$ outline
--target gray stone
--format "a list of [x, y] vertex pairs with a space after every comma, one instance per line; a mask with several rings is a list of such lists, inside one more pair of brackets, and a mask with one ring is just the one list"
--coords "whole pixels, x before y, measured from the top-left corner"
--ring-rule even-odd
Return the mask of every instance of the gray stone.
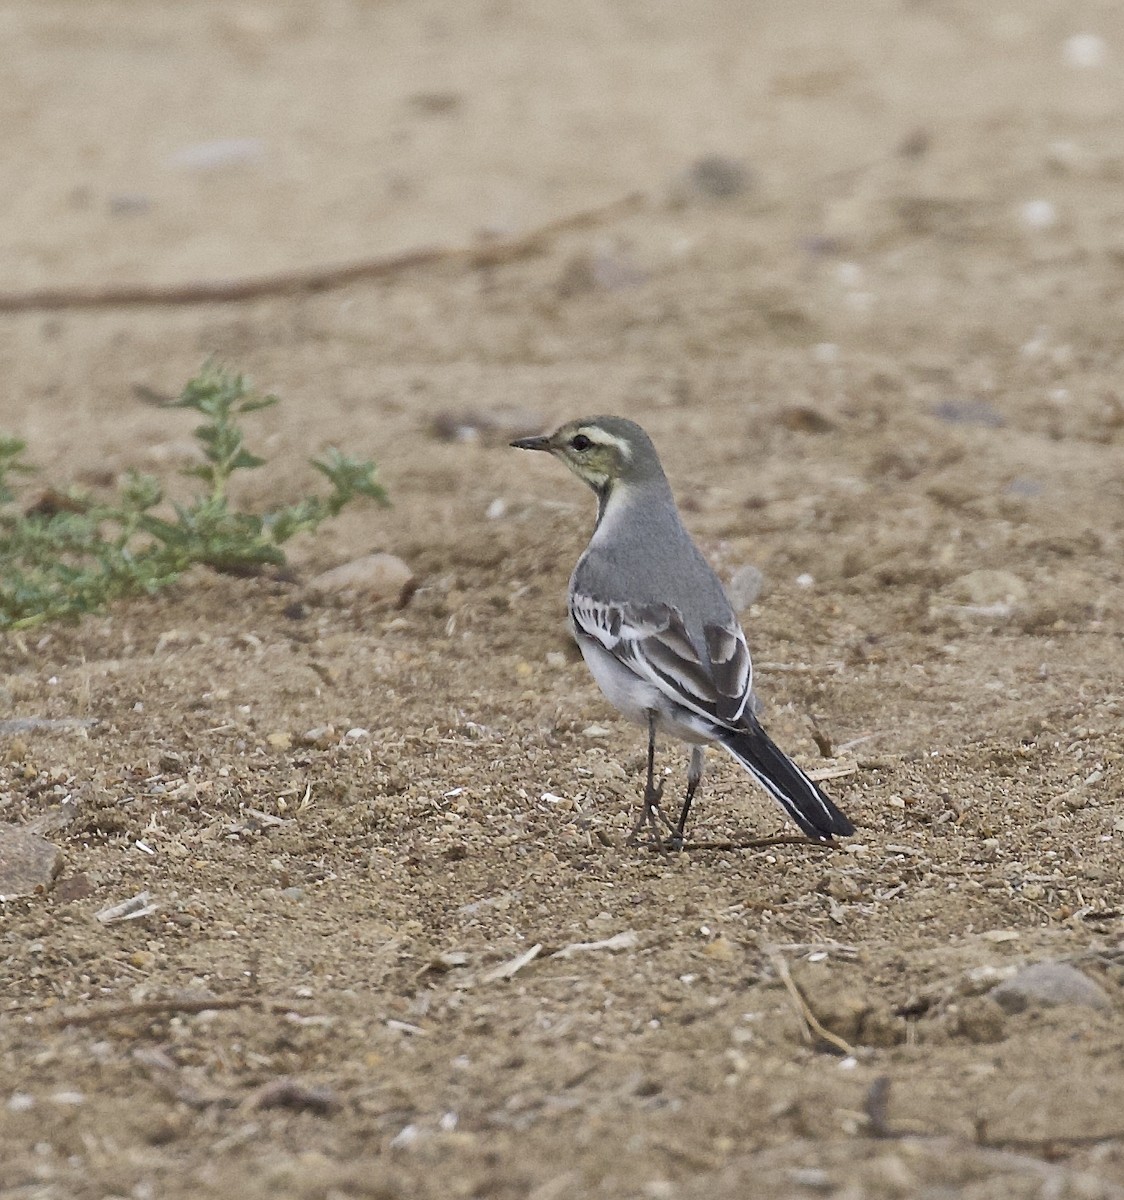
[[400, 558], [386, 553], [375, 553], [332, 568], [313, 578], [308, 585], [309, 593], [321, 597], [336, 596], [349, 601], [361, 600], [373, 603], [391, 603], [400, 608], [408, 602], [417, 585], [411, 569]]
[[0, 824], [0, 902], [45, 891], [50, 887], [62, 864], [62, 856], [59, 849], [32, 831], [9, 824]]
[[1020, 578], [1009, 571], [982, 568], [961, 576], [949, 585], [948, 590], [954, 599], [970, 604], [983, 606], [996, 605], [1013, 606], [1025, 602], [1028, 596], [1028, 585]]
[[1007, 1013], [1019, 1013], [1027, 1009], [1073, 1005], [1103, 1010], [1111, 1006], [1110, 998], [1102, 987], [1074, 967], [1062, 962], [1043, 961], [1021, 968], [1016, 975], [993, 988], [989, 994]]
[[732, 606], [736, 612], [741, 612], [750, 607], [758, 598], [764, 585], [764, 574], [754, 565], [744, 565], [736, 571], [731, 579], [727, 592]]

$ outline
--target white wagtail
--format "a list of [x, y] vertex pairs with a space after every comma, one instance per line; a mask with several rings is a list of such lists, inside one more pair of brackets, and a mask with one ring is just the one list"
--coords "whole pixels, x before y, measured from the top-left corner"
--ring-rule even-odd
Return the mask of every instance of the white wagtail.
[[[648, 756], [644, 806], [631, 840], [647, 825], [658, 845], [681, 846], [690, 807], [703, 774], [705, 746], [717, 742], [742, 764], [808, 837], [821, 842], [854, 833], [853, 825], [811, 779], [772, 742], [755, 717], [750, 657], [739, 621], [719, 581], [683, 525], [655, 447], [643, 429], [626, 418], [604, 416], [568, 422], [551, 435], [522, 438], [510, 444], [516, 448], [547, 451], [562, 461], [597, 493], [598, 509], [596, 528], [569, 581], [570, 627], [585, 661], [605, 696], [628, 718], [648, 728]], [[674, 826], [660, 811], [663, 785], [654, 781], [655, 738], [659, 730], [691, 744], [687, 793]], [[660, 821], [672, 832], [669, 840], [662, 839]]]

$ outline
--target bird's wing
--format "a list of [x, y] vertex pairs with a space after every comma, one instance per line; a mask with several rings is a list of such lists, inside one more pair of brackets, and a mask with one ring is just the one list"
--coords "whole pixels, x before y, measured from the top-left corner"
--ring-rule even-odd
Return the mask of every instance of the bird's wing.
[[696, 646], [687, 632], [681, 612], [666, 604], [632, 605], [606, 601], [576, 592], [571, 598], [570, 612], [575, 631], [595, 640], [641, 678], [657, 686], [670, 700], [719, 725], [736, 726], [751, 700], [752, 676], [750, 657], [741, 628], [734, 617], [723, 623], [703, 625], [704, 646]]

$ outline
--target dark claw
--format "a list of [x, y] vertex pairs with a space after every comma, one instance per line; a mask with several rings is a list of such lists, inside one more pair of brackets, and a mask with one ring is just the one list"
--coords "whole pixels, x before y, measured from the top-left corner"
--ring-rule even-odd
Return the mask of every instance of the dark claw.
[[[653, 849], [666, 850], [678, 850], [682, 844], [682, 838], [674, 825], [663, 812], [660, 806], [666, 780], [660, 780], [658, 784], [654, 782], [645, 788], [643, 809], [626, 842], [629, 845], [646, 845]], [[650, 837], [642, 842], [639, 835], [646, 829], [650, 832]], [[665, 837], [663, 830], [668, 832], [669, 836]]]

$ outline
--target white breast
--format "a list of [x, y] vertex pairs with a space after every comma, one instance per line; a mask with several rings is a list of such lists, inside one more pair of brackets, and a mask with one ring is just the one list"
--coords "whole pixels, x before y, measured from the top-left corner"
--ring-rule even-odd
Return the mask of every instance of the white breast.
[[654, 685], [640, 678], [597, 642], [589, 637], [578, 635], [576, 639], [587, 666], [604, 695], [628, 720], [647, 727], [649, 711], [657, 712], [659, 729], [682, 740], [693, 743], [706, 743], [713, 740], [713, 732], [701, 727], [702, 723], [685, 709], [670, 702], [666, 694]]

